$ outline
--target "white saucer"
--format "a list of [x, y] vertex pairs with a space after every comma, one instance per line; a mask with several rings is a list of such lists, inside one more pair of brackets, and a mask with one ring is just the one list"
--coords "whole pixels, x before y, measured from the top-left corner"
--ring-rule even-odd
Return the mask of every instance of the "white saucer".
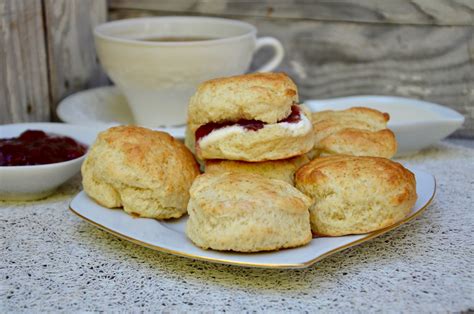
[[[74, 94], [62, 100], [59, 104], [56, 111], [59, 118], [64, 122], [73, 124], [104, 127], [104, 128], [117, 125], [130, 124], [136, 124], [133, 118], [132, 113], [129, 108], [125, 96], [114, 86], [105, 86], [82, 91]], [[179, 139], [184, 139], [185, 133], [185, 126], [173, 127], [153, 128], [156, 130], [164, 131]]]
[[109, 209], [99, 205], [82, 192], [75, 196], [70, 205], [70, 210], [84, 220], [114, 235], [137, 244], [159, 251], [189, 258], [203, 260], [211, 262], [251, 267], [276, 268], [298, 268], [307, 267], [324, 258], [344, 249], [364, 242], [387, 232], [415, 218], [425, 210], [435, 195], [436, 183], [434, 177], [430, 174], [413, 168], [409, 168], [415, 175], [418, 198], [410, 215], [403, 220], [387, 228], [366, 234], [335, 237], [316, 237], [308, 244], [302, 247], [271, 252], [250, 253], [221, 252], [201, 249], [194, 245], [185, 235], [186, 216], [179, 219], [167, 220], [157, 220], [145, 218], [135, 218], [118, 209]]

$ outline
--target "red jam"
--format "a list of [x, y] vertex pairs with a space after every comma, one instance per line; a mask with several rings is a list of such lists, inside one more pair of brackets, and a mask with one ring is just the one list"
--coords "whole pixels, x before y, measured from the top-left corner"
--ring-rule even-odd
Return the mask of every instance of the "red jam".
[[[237, 125], [241, 126], [245, 129], [251, 131], [256, 131], [264, 127], [266, 123], [261, 121], [255, 120], [244, 120], [242, 119], [235, 122], [209, 123], [203, 125], [196, 130], [195, 134], [196, 142], [197, 142], [202, 138], [206, 136], [215, 130], [223, 128], [229, 126], [233, 125]], [[301, 119], [301, 112], [299, 106], [293, 105], [291, 108], [291, 112], [289, 116], [282, 120], [278, 121], [278, 123], [284, 122], [289, 123], [298, 123]]]
[[278, 121], [278, 123], [284, 122], [289, 123], [298, 123], [301, 119], [301, 114], [300, 107], [296, 105], [293, 105], [291, 108], [291, 112], [289, 116], [286, 118], [282, 120]]
[[12, 166], [35, 165], [39, 165], [55, 163], [71, 160], [83, 156], [87, 150], [87, 146], [76, 141], [70, 137], [51, 134], [38, 130], [27, 130], [18, 137], [0, 139], [0, 166]]

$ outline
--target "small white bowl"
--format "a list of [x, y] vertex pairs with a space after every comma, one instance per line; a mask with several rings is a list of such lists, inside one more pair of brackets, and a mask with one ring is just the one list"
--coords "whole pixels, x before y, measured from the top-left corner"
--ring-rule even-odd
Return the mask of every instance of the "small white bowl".
[[[63, 162], [43, 165], [21, 166], [0, 166], [0, 200], [34, 200], [46, 197], [51, 194], [61, 185], [78, 173], [85, 156], [85, 155], [75, 159]], [[19, 136], [23, 131], [30, 130], [41, 130], [46, 132], [70, 137], [80, 142], [89, 146], [92, 144], [101, 128], [95, 128], [58, 123], [24, 123], [18, 124], [0, 125], [0, 138], [9, 138]]]
[[436, 143], [440, 140], [448, 136], [461, 127], [464, 121], [464, 117], [459, 113], [447, 107], [421, 100], [400, 97], [386, 96], [369, 96], [360, 96], [337, 98], [321, 100], [309, 100], [304, 103], [313, 111], [332, 110], [341, 110], [353, 107], [361, 106], [376, 109], [390, 114], [390, 120], [387, 127], [395, 133], [397, 139], [398, 145], [397, 157], [413, 154], [426, 147]]

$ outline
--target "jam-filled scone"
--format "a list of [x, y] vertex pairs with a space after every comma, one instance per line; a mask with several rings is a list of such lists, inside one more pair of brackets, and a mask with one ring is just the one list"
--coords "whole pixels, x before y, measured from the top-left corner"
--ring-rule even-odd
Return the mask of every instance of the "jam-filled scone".
[[309, 111], [298, 103], [297, 87], [289, 77], [281, 73], [257, 73], [217, 79], [205, 82], [198, 87], [197, 91], [190, 101], [188, 112], [188, 126], [186, 143], [196, 154], [199, 159], [218, 159], [241, 160], [254, 162], [290, 158], [307, 152], [313, 147], [312, 128]]

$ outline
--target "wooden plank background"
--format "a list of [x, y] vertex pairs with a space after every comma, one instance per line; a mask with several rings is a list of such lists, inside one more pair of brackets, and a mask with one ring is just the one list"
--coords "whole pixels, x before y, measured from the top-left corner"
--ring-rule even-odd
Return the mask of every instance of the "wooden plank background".
[[107, 6], [105, 1], [87, 0], [44, 0], [48, 52], [49, 78], [52, 116], [55, 117], [55, 109], [60, 100], [72, 93], [93, 87], [108, 84], [107, 78], [99, 64], [94, 45], [94, 40], [92, 31], [93, 27], [106, 21], [107, 13]]
[[[286, 57], [279, 70], [287, 72], [298, 83], [301, 99], [322, 98], [368, 94], [405, 96], [431, 101], [452, 107], [465, 115], [466, 121], [463, 128], [454, 134], [460, 137], [474, 137], [474, 0], [399, 0], [393, 1], [363, 0], [322, 1], [282, 0], [253, 1], [233, 0], [218, 1], [214, 0], [163, 0], [158, 2], [149, 0], [109, 0], [109, 20], [143, 16], [186, 15], [214, 15], [242, 20], [253, 24], [258, 28], [259, 36], [273, 36], [281, 41], [286, 51]], [[256, 55], [252, 66], [253, 70], [270, 55], [267, 50]]]
[[0, 123], [35, 121], [46, 121], [50, 118], [46, 52], [43, 18], [43, 12], [41, 2], [25, 0], [11, 1], [0, 0], [0, 107]]
[[[184, 15], [204, 15], [219, 16], [244, 20], [257, 26], [260, 36], [272, 36], [281, 40], [286, 50], [286, 57], [279, 70], [289, 73], [299, 86], [302, 99], [335, 97], [362, 94], [396, 95], [424, 99], [452, 107], [465, 115], [467, 123], [454, 135], [462, 137], [474, 137], [474, 0], [341, 0], [335, 1], [313, 0], [271, 0], [259, 1], [237, 0], [45, 0], [38, 1], [18, 0], [0, 0], [0, 112], [0, 123], [28, 121], [45, 121], [55, 118], [54, 112], [58, 102], [66, 96], [76, 91], [109, 83], [98, 64], [93, 44], [92, 27], [106, 20], [143, 16]], [[265, 50], [257, 54], [252, 65], [253, 70], [268, 57], [270, 52]]]
[[434, 25], [472, 25], [474, 18], [474, 1], [470, 0], [343, 0], [334, 1], [314, 0], [263, 0], [257, 1], [239, 0], [109, 0], [109, 6], [112, 10], [121, 9], [133, 9], [183, 13], [190, 13], [207, 15], [284, 18], [288, 19], [326, 21], [407, 24]]
[[55, 118], [55, 110], [59, 101], [73, 92], [109, 83], [102, 71], [96, 57], [91, 29], [96, 25], [106, 21], [107, 13], [106, 0], [0, 0], [0, 123], [36, 121], [49, 121]]

